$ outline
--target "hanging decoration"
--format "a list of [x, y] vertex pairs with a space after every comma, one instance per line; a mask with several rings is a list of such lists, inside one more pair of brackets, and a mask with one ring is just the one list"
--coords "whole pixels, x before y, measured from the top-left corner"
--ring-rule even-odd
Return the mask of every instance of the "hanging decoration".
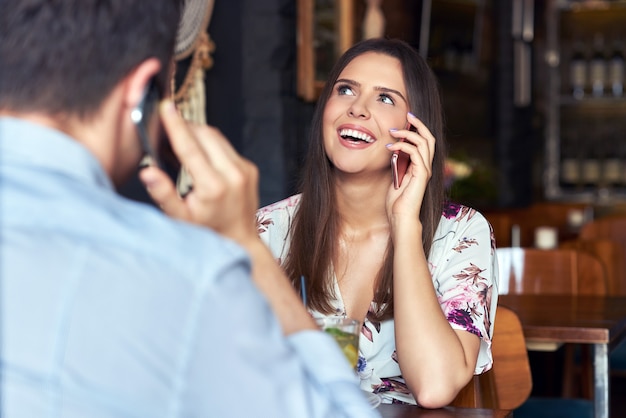
[[[211, 55], [215, 50], [215, 45], [207, 31], [215, 0], [185, 0], [178, 30], [174, 57], [177, 64], [189, 59], [189, 64], [184, 75], [175, 73], [171, 80], [173, 96], [176, 106], [183, 118], [189, 121], [201, 124], [206, 124], [206, 102], [204, 76], [206, 71], [213, 66], [213, 59]], [[181, 195], [185, 195], [191, 188], [191, 179], [183, 167], [180, 172], [177, 181], [177, 189]], [[176, 70], [181, 71], [182, 65], [176, 65]], [[176, 80], [183, 80], [177, 84]]]

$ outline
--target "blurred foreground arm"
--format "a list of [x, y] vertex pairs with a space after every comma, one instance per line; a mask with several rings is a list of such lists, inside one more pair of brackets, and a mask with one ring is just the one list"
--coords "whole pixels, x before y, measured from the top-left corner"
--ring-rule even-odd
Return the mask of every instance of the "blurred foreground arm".
[[275, 261], [270, 251], [257, 235], [255, 214], [258, 207], [258, 169], [254, 164], [240, 156], [218, 129], [204, 125], [191, 125], [179, 115], [172, 101], [166, 100], [160, 105], [160, 116], [174, 151], [193, 179], [193, 190], [181, 199], [174, 184], [166, 173], [155, 167], [149, 167], [141, 171], [140, 177], [154, 201], [171, 217], [207, 227], [236, 242], [247, 250], [252, 260], [254, 281], [266, 298], [280, 321], [284, 333], [288, 334], [303, 329], [317, 329], [280, 267]]

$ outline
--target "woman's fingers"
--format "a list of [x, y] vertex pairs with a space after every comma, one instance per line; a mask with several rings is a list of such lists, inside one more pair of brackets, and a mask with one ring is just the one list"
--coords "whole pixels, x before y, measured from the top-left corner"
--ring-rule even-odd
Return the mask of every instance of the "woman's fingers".
[[411, 160], [413, 164], [421, 164], [430, 177], [432, 166], [432, 162], [434, 157], [435, 139], [432, 134], [424, 124], [415, 116], [409, 113], [407, 117], [410, 124], [416, 128], [413, 130], [400, 130], [391, 132], [392, 136], [405, 139], [405, 141], [395, 143], [389, 148], [392, 150], [400, 150], [411, 155]]
[[421, 120], [409, 112], [407, 116], [409, 123], [415, 127], [418, 138], [415, 144], [418, 148], [421, 151], [425, 148], [427, 152], [420, 152], [420, 154], [424, 161], [425, 166], [430, 167], [434, 156], [435, 143], [435, 139], [431, 132]]

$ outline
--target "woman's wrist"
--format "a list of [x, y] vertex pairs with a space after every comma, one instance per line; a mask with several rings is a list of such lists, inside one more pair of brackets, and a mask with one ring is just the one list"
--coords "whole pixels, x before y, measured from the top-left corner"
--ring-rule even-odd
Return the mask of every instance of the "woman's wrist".
[[398, 217], [394, 217], [391, 222], [391, 237], [394, 244], [407, 241], [412, 241], [416, 240], [422, 243], [422, 238], [423, 226], [420, 220], [413, 217], [408, 217], [404, 218]]

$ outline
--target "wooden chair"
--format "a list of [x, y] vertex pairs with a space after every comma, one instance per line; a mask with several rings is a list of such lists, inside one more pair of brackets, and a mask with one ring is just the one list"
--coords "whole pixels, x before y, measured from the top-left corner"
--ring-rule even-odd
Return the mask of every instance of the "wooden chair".
[[498, 305], [496, 313], [492, 346], [492, 351], [494, 362], [492, 369], [484, 374], [475, 377], [459, 394], [452, 405], [457, 407], [474, 408], [487, 408], [505, 410], [514, 410], [514, 416], [521, 418], [552, 418], [556, 415], [572, 417], [593, 417], [593, 402], [585, 400], [573, 399], [531, 397], [532, 385], [532, 375], [525, 343], [522, 325], [516, 313], [508, 308]]
[[492, 345], [492, 352], [494, 361], [492, 370], [474, 378], [459, 394], [452, 405], [459, 407], [486, 408], [512, 410], [524, 403], [531, 393], [532, 385], [532, 377], [521, 324], [516, 314], [506, 307], [498, 306], [496, 312]]
[[[609, 284], [609, 294], [616, 295], [626, 295], [626, 269], [624, 266], [626, 263], [626, 216], [622, 213], [618, 213], [600, 218], [586, 224], [581, 230], [579, 241], [584, 241], [584, 245], [593, 252], [598, 253], [598, 257], [604, 260], [607, 265]], [[626, 377], [626, 343], [622, 343], [611, 355], [611, 376], [617, 376]], [[595, 242], [600, 240], [604, 242], [608, 240], [615, 244], [595, 244]]]
[[615, 215], [610, 215], [600, 218], [594, 220], [585, 224], [581, 229], [579, 237], [583, 239], [601, 238], [605, 238], [620, 242], [626, 241], [626, 215], [620, 214]]
[[[584, 225], [580, 232], [579, 239], [586, 242], [597, 240], [609, 240], [618, 243], [612, 245], [607, 243], [599, 244], [592, 243], [582, 244], [586, 250], [594, 253], [599, 257], [604, 260], [607, 265], [609, 280], [615, 280], [610, 283], [609, 294], [622, 295], [626, 295], [626, 269], [623, 267], [626, 259], [626, 216], [622, 215], [612, 215], [594, 220]], [[614, 254], [617, 251], [615, 247], [619, 247], [621, 254], [618, 256]], [[597, 244], [598, 248], [594, 248]]]
[[494, 360], [493, 375], [494, 389], [485, 403], [486, 408], [511, 410], [516, 408], [526, 401], [531, 393], [532, 385], [532, 377], [522, 326], [516, 313], [506, 307], [498, 306], [496, 314], [497, 319], [494, 325], [494, 336], [492, 346]]
[[600, 260], [603, 264], [605, 268], [607, 280], [607, 295], [623, 296], [626, 295], [626, 245], [610, 239], [600, 238], [590, 238], [584, 239], [580, 239], [570, 240], [558, 244], [560, 248], [572, 249], [590, 253]]
[[515, 248], [497, 248], [497, 255], [500, 281], [499, 286], [499, 294], [534, 294], [538, 293], [557, 294], [590, 294], [603, 295], [607, 293], [607, 281], [605, 267], [599, 259], [586, 252], [569, 249], [557, 249], [543, 250], [517, 247]]
[[[598, 258], [588, 252], [563, 248], [544, 250], [517, 247], [519, 248], [497, 248], [497, 254], [499, 269], [499, 294], [571, 294], [606, 295], [608, 286], [605, 266]], [[566, 344], [564, 348], [564, 363], [562, 396], [571, 397], [575, 394], [575, 382], [580, 381], [582, 385], [577, 388], [585, 398], [591, 398], [593, 393], [591, 356], [588, 347], [580, 347], [582, 358], [580, 367], [576, 366], [575, 355], [576, 344]], [[545, 351], [557, 351], [559, 345], [529, 344], [527, 349]], [[577, 374], [582, 379], [576, 379]]]

